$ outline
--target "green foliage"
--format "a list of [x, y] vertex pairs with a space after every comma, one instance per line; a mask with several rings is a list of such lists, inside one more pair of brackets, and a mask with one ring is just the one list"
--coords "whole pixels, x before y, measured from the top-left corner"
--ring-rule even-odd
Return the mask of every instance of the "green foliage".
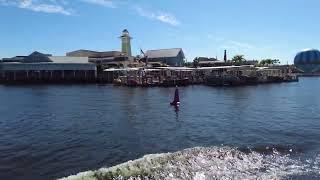
[[246, 63], [246, 58], [245, 60], [244, 55], [235, 55], [232, 59], [233, 64], [238, 65], [240, 65], [244, 63], [245, 61]]
[[194, 67], [194, 63], [192, 62], [186, 62], [185, 65], [187, 67]]
[[195, 67], [195, 68], [199, 66], [199, 59], [197, 58], [196, 57], [193, 61], [193, 67]]
[[261, 60], [259, 64], [262, 66], [271, 65], [276, 64], [280, 64], [280, 60], [278, 59], [264, 59], [262, 60]]

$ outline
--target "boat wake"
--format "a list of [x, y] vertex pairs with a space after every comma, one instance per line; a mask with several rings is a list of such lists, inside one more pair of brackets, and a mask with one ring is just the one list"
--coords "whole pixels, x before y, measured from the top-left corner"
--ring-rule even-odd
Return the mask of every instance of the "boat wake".
[[120, 179], [118, 180], [127, 179], [192, 179], [196, 180], [213, 179], [288, 179], [291, 177], [309, 175], [315, 177], [320, 177], [320, 156], [311, 161], [304, 161], [291, 159], [290, 154], [282, 154], [275, 150], [271, 153], [264, 154], [253, 151], [251, 152], [244, 152], [235, 148], [225, 147], [213, 147], [207, 148], [199, 147], [184, 150], [173, 153], [168, 153], [147, 155], [139, 159], [121, 164], [108, 168], [103, 168], [93, 171], [82, 172], [78, 174], [63, 178], [60, 180], [89, 180]]

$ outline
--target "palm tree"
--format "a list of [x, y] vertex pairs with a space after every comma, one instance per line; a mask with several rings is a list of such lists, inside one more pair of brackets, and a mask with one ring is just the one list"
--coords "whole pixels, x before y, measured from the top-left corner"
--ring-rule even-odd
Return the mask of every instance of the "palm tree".
[[246, 60], [244, 57], [244, 55], [236, 55], [232, 58], [232, 62], [237, 65], [239, 65], [243, 64]]

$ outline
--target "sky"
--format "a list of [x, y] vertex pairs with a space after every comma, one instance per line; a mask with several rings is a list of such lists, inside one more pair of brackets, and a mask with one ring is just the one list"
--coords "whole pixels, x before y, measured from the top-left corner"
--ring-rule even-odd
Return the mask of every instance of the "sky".
[[121, 46], [119, 37], [123, 29], [128, 29], [132, 38], [132, 51], [134, 55], [140, 55], [140, 50], [172, 48], [182, 48], [186, 56], [187, 61], [192, 61], [196, 57], [216, 57], [223, 60], [223, 50], [227, 50], [229, 59], [238, 54], [244, 55], [246, 59], [257, 59], [274, 58], [279, 59], [283, 64], [292, 63], [295, 55], [300, 50], [310, 48], [320, 49], [319, 0], [0, 0], [0, 58], [21, 55], [27, 55], [34, 51], [38, 51], [55, 55], [63, 55], [67, 52], [80, 49], [86, 49], [99, 51], [120, 50]]

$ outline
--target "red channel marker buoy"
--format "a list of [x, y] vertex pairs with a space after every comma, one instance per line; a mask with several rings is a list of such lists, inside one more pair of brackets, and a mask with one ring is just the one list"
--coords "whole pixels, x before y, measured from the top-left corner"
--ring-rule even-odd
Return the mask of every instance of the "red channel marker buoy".
[[175, 106], [179, 106], [180, 105], [180, 101], [179, 94], [178, 86], [176, 86], [175, 92], [174, 99], [170, 104], [170, 105]]

